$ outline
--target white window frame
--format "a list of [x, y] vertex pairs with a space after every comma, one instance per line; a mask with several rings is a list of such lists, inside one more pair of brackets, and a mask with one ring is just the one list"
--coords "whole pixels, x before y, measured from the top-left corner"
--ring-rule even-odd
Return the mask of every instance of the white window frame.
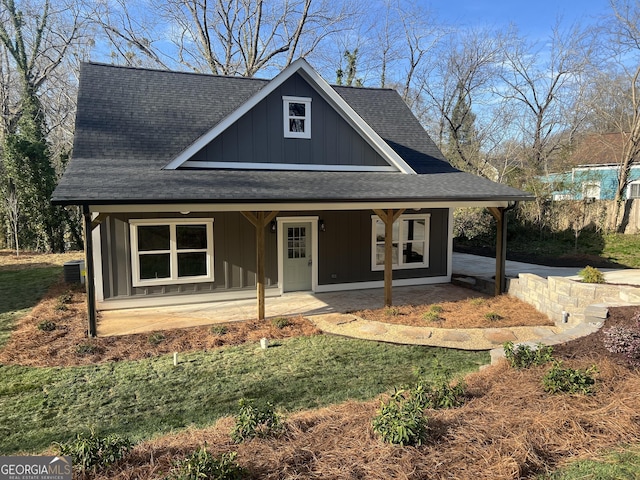
[[[601, 182], [597, 181], [588, 181], [582, 183], [582, 197], [583, 199], [592, 198], [599, 200], [601, 197]], [[593, 187], [597, 188], [598, 192], [598, 196], [587, 195], [587, 189], [591, 187], [592, 189]]]
[[[129, 221], [130, 227], [131, 251], [132, 283], [133, 287], [140, 287], [158, 285], [185, 284], [192, 283], [209, 282], [214, 281], [213, 236], [213, 218], [199, 218], [190, 220], [156, 219], [133, 219]], [[142, 253], [138, 251], [138, 226], [170, 226], [170, 241], [169, 250], [149, 251]], [[154, 279], [141, 279], [139, 258], [141, 254], [170, 253], [170, 277]], [[202, 225], [206, 225], [207, 243], [206, 250], [200, 249], [177, 249], [176, 232], [176, 227], [186, 225]], [[198, 276], [178, 277], [178, 253], [189, 253], [206, 251], [206, 260], [207, 274]]]
[[[290, 138], [311, 139], [311, 103], [312, 99], [309, 97], [304, 97], [282, 96], [283, 102], [284, 138]], [[301, 103], [305, 105], [305, 116], [293, 116], [289, 114], [289, 105], [292, 103]], [[304, 120], [304, 132], [294, 132], [290, 131], [290, 119], [299, 119]]]
[[[629, 183], [627, 191], [627, 199], [640, 199], [640, 180], [636, 180]], [[637, 196], [632, 196], [632, 190], [633, 186], [639, 186], [637, 187], [639, 191]]]
[[[391, 266], [393, 270], [428, 268], [429, 264], [430, 234], [430, 214], [426, 213], [424, 214], [413, 214], [401, 215], [394, 224], [398, 222], [398, 233], [399, 237], [397, 241], [399, 250], [398, 255], [398, 263]], [[425, 220], [425, 237], [424, 241], [425, 247], [423, 262], [419, 263], [403, 263], [402, 246], [403, 231], [404, 225], [403, 220], [417, 220]], [[384, 222], [376, 215], [371, 215], [372, 220], [371, 227], [372, 232], [371, 237], [372, 241], [371, 246], [371, 267], [372, 271], [380, 271], [384, 270], [384, 264], [378, 265], [376, 259], [377, 246], [379, 243], [376, 236], [376, 223], [381, 222], [384, 226]], [[422, 242], [419, 240], [411, 243]]]

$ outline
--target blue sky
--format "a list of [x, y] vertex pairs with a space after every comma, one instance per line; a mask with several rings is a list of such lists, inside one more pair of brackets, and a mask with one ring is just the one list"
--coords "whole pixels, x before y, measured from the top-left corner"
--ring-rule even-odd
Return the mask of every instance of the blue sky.
[[594, 22], [595, 18], [609, 12], [610, 8], [608, 0], [531, 0], [527, 1], [517, 0], [420, 0], [418, 1], [449, 23], [461, 26], [477, 27], [486, 26], [502, 27], [514, 23], [522, 33], [533, 38], [547, 36], [556, 22], [556, 18], [561, 18], [563, 25], [570, 25], [579, 21], [582, 25]]

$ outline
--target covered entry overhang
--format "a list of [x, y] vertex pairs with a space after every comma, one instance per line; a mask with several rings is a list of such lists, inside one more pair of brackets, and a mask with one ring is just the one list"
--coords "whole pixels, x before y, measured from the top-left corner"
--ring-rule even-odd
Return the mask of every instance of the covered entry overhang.
[[[265, 234], [271, 229], [272, 221], [280, 228], [286, 222], [292, 222], [299, 217], [291, 216], [291, 212], [309, 212], [358, 210], [371, 212], [379, 217], [385, 224], [384, 304], [391, 305], [393, 300], [393, 268], [391, 262], [392, 236], [390, 232], [394, 221], [405, 212], [422, 209], [440, 208], [449, 210], [449, 221], [447, 271], [447, 276], [439, 281], [444, 282], [451, 280], [451, 269], [453, 214], [454, 208], [477, 207], [487, 208], [497, 220], [496, 295], [503, 292], [505, 283], [506, 237], [506, 221], [505, 212], [515, 204], [515, 200], [496, 200], [481, 199], [474, 201], [442, 201], [328, 202], [210, 203], [133, 203], [83, 204], [83, 211], [85, 223], [85, 245], [87, 269], [87, 282], [89, 329], [89, 335], [96, 335], [96, 283], [100, 282], [100, 272], [99, 251], [95, 254], [94, 245], [100, 242], [97, 228], [105, 218], [111, 215], [135, 212], [148, 214], [161, 213], [231, 212], [239, 212], [254, 227], [256, 238], [256, 285], [257, 319], [265, 319], [265, 288], [264, 267], [267, 256], [265, 249]], [[303, 218], [312, 222], [316, 243], [319, 215]], [[279, 292], [283, 292], [283, 276], [278, 274]], [[319, 292], [316, 281], [310, 290]], [[86, 240], [93, 236], [93, 241]]]

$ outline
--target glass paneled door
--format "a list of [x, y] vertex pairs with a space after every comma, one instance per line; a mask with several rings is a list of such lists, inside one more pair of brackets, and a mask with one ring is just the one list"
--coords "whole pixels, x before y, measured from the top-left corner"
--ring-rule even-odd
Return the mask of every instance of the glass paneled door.
[[286, 223], [283, 230], [285, 237], [284, 241], [283, 262], [284, 266], [283, 279], [283, 283], [284, 291], [306, 291], [312, 289], [312, 229], [310, 223]]

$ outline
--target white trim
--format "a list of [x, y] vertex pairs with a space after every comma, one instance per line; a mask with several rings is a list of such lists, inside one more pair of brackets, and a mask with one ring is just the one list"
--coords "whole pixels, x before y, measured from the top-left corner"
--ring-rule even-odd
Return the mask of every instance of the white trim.
[[478, 207], [507, 207], [509, 203], [507, 200], [501, 201], [455, 201], [436, 201], [432, 202], [426, 201], [400, 202], [387, 201], [373, 202], [341, 202], [279, 203], [275, 202], [255, 203], [194, 203], [172, 204], [152, 204], [90, 205], [90, 212], [113, 213], [154, 213], [158, 212], [165, 213], [170, 213], [186, 211], [193, 212], [259, 211], [279, 211], [320, 210], [336, 211], [357, 210], [416, 208], [455, 208]]
[[628, 200], [639, 199], [640, 197], [640, 196], [635, 197], [631, 197], [631, 189], [632, 185], [636, 185], [640, 184], [640, 179], [636, 179], [638, 180], [634, 180], [628, 183], [626, 191], [626, 197]]
[[[308, 97], [304, 97], [282, 96], [283, 104], [283, 128], [284, 138], [311, 139], [311, 106], [312, 98]], [[289, 105], [292, 103], [299, 103], [305, 105], [305, 114], [303, 117], [291, 116], [289, 110]], [[302, 132], [295, 132], [290, 130], [290, 125], [289, 123], [292, 118], [295, 119], [300, 119], [304, 121], [304, 128]]]
[[[188, 305], [200, 303], [206, 303], [222, 301], [245, 300], [251, 300], [256, 298], [256, 289], [254, 288], [232, 291], [224, 291], [212, 293], [169, 295], [136, 295], [125, 298], [116, 298], [108, 299], [97, 304], [97, 309], [101, 311], [151, 307], [158, 307], [178, 305]], [[265, 297], [270, 298], [277, 297], [281, 295], [278, 289], [274, 287], [265, 287]]]
[[[94, 280], [95, 298], [98, 303], [104, 300], [104, 289], [103, 278], [102, 259], [101, 236], [101, 227], [103, 226], [99, 225], [93, 229], [91, 236], [93, 247]], [[92, 220], [98, 215], [92, 215]], [[85, 278], [85, 282], [89, 280]]]
[[[573, 171], [582, 171], [603, 170], [620, 170], [620, 163], [613, 163], [611, 164], [589, 165], [580, 165], [573, 168]], [[636, 165], [632, 165], [630, 170], [640, 169], [640, 166]]]
[[453, 249], [454, 227], [454, 209], [450, 207], [449, 211], [448, 222], [448, 236], [447, 259], [447, 273], [450, 277], [452, 275], [453, 261]]
[[200, 161], [192, 161], [190, 160], [183, 163], [182, 167], [189, 168], [231, 169], [240, 170], [277, 170], [300, 171], [326, 171], [349, 172], [397, 172], [397, 168], [390, 166], [360, 165], [337, 165], [315, 164], [305, 164], [254, 162], [222, 162]]
[[417, 174], [386, 142], [385, 142], [309, 64], [305, 59], [300, 58], [287, 67], [248, 100], [224, 119], [180, 153], [177, 157], [164, 167], [165, 170], [174, 170], [181, 166], [203, 148], [279, 87], [296, 72], [302, 73], [306, 80], [315, 83], [319, 94], [332, 105], [341, 116], [356, 129], [365, 140], [384, 158], [392, 165], [402, 172], [408, 174]]
[[277, 239], [278, 261], [278, 288], [281, 295], [284, 294], [284, 225], [288, 223], [310, 223], [312, 232], [311, 246], [312, 272], [312, 292], [315, 292], [318, 286], [318, 266], [319, 262], [318, 255], [318, 226], [319, 216], [290, 216], [288, 217], [277, 217]]
[[[131, 242], [130, 257], [132, 272], [132, 287], [139, 287], [210, 282], [214, 281], [214, 258], [213, 218], [175, 219], [167, 219], [157, 218], [155, 219], [129, 219], [129, 226]], [[139, 258], [140, 254], [137, 247], [138, 226], [170, 226], [170, 243], [168, 251], [170, 258], [170, 277], [153, 279], [140, 279]], [[207, 275], [178, 277], [178, 265], [177, 256], [179, 252], [176, 245], [175, 227], [185, 225], [206, 225], [207, 244], [206, 251], [206, 260]], [[157, 252], [151, 251], [142, 254], [152, 254]], [[190, 249], [179, 251], [189, 253]], [[168, 250], [161, 250], [162, 254]], [[199, 252], [204, 249], [195, 249]]]
[[[601, 181], [593, 181], [587, 180], [589, 181], [583, 181], [581, 185], [581, 189], [582, 197], [583, 199], [590, 198], [594, 198], [598, 201], [601, 197]], [[586, 193], [588, 187], [596, 187], [597, 189], [597, 197], [591, 195], [587, 196]]]
[[[402, 270], [410, 270], [424, 268], [429, 268], [430, 237], [431, 237], [430, 221], [431, 213], [418, 213], [416, 214], [401, 214], [394, 223], [398, 222], [398, 228], [399, 238], [397, 239], [398, 249], [398, 264], [392, 264], [393, 271]], [[401, 238], [402, 234], [402, 220], [419, 220], [425, 220], [425, 238], [423, 241], [419, 240], [403, 242]], [[402, 263], [402, 252], [401, 247], [403, 243], [424, 243], [424, 250], [423, 262], [419, 263]], [[383, 271], [385, 267], [384, 263], [382, 264], [377, 264], [377, 248], [378, 242], [377, 237], [376, 222], [382, 222], [384, 224], [377, 214], [371, 214], [371, 271]]]
[[[384, 287], [384, 280], [378, 281], [360, 282], [336, 284], [318, 285], [315, 293], [320, 293], [340, 291], [360, 290]], [[394, 279], [391, 286], [395, 287], [436, 284], [443, 283], [451, 283], [451, 274], [445, 276], [412, 278], [410, 279]]]

